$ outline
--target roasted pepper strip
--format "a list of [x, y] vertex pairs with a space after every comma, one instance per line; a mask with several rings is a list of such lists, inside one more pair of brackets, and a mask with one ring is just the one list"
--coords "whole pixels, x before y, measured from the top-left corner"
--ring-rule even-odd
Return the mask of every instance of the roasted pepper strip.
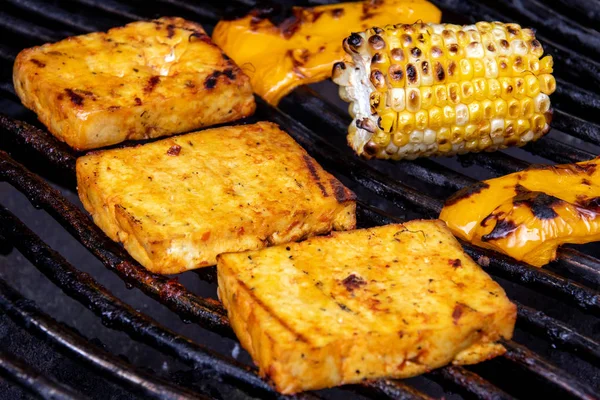
[[215, 28], [212, 39], [219, 46], [250, 76], [254, 91], [271, 104], [276, 105], [281, 98], [298, 86], [323, 80], [331, 76], [332, 67], [335, 62], [343, 59], [342, 40], [353, 31], [362, 31], [372, 26], [380, 26], [393, 23], [440, 22], [441, 12], [432, 4], [423, 0], [369, 0], [361, 2], [343, 3], [306, 8], [294, 7], [293, 16], [277, 26], [267, 19], [260, 17], [256, 12], [239, 19], [228, 21], [220, 21]]
[[540, 267], [555, 259], [558, 246], [565, 243], [581, 244], [600, 240], [600, 164], [600, 157], [593, 160], [574, 164], [551, 166], [535, 166], [524, 171], [481, 182], [461, 190], [448, 199], [440, 215], [440, 219], [444, 220], [455, 235], [472, 243], [504, 253], [516, 259]]

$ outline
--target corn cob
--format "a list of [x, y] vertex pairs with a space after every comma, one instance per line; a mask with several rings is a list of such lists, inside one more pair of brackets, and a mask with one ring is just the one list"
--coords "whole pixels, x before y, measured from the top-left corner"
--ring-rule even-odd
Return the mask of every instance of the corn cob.
[[339, 86], [340, 97], [350, 103], [349, 111], [354, 120], [349, 127], [348, 142], [358, 154], [370, 158], [412, 159], [423, 156], [463, 154], [469, 152], [492, 151], [512, 146], [521, 146], [548, 133], [552, 115], [549, 96], [556, 89], [556, 82], [552, 74], [553, 61], [551, 56], [542, 57], [543, 50], [532, 29], [525, 29], [516, 24], [495, 22], [479, 22], [474, 25], [464, 26], [441, 24], [390, 25], [353, 34], [344, 40], [343, 47], [354, 61], [335, 63], [333, 70], [333, 79]]

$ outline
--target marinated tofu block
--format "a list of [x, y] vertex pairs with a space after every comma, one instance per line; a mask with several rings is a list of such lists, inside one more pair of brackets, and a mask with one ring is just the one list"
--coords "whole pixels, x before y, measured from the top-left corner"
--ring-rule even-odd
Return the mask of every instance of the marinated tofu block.
[[272, 123], [261, 122], [257, 124], [217, 128], [166, 139], [134, 148], [125, 148], [96, 152], [77, 159], [78, 191], [84, 206], [91, 213], [96, 224], [114, 240], [122, 242], [131, 255], [150, 271], [169, 274], [216, 264], [216, 256], [221, 253], [257, 249], [270, 245], [284, 243], [331, 231], [355, 228], [355, 196], [336, 179], [325, 171], [289, 136]]
[[165, 17], [152, 21], [137, 22], [109, 30], [65, 39], [59, 42], [23, 50], [16, 58], [13, 74], [15, 89], [23, 104], [34, 111], [53, 135], [77, 149], [91, 149], [118, 143], [125, 140], [153, 138], [187, 131], [248, 116], [254, 112], [255, 104], [249, 79], [210, 39], [200, 25], [182, 19]]
[[326, 237], [314, 237], [303, 242], [277, 246], [262, 250], [218, 255], [219, 296], [227, 310], [232, 326], [244, 348], [249, 351], [263, 376], [272, 380], [279, 392], [289, 394], [310, 389], [317, 389], [382, 377], [406, 378], [449, 364], [472, 364], [500, 355], [505, 351], [499, 340], [512, 338], [517, 308], [509, 301], [504, 292], [462, 249], [443, 222], [419, 220], [401, 224], [332, 234]]

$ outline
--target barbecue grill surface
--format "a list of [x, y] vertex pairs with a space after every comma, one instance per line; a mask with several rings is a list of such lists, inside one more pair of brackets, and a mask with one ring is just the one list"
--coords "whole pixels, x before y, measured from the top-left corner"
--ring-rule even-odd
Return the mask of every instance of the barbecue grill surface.
[[[173, 280], [145, 275], [120, 248], [107, 240], [81, 211], [74, 185], [74, 153], [54, 140], [15, 97], [11, 81], [12, 61], [20, 49], [70, 36], [122, 25], [132, 20], [170, 15], [197, 21], [210, 30], [221, 16], [243, 13], [253, 0], [207, 1], [160, 0], [155, 2], [104, 0], [45, 1], [39, 0], [4, 0], [0, 9], [0, 115], [0, 183], [0, 377], [0, 399], [28, 398], [34, 392], [43, 397], [102, 399], [211, 397], [224, 399], [277, 397], [257, 376], [249, 357], [237, 344], [216, 298], [214, 268], [185, 273]], [[483, 179], [526, 168], [530, 163], [576, 162], [600, 154], [600, 44], [598, 0], [560, 0], [547, 5], [535, 0], [506, 2], [434, 0], [442, 10], [444, 22], [467, 23], [479, 20], [501, 20], [534, 27], [547, 52], [554, 55], [558, 89], [552, 97], [555, 108], [554, 128], [547, 137], [523, 149], [513, 149], [503, 152], [407, 162], [362, 161], [345, 144], [345, 128], [350, 119], [331, 81], [298, 89], [282, 101], [279, 111], [260, 101], [257, 115], [251, 121], [266, 119], [279, 123], [327, 169], [359, 194], [359, 224], [367, 226], [417, 217], [435, 217], [445, 197], [476, 179]], [[384, 381], [314, 393], [325, 398], [380, 397], [419, 399], [427, 396], [452, 398], [596, 398], [600, 388], [600, 260], [600, 246], [593, 244], [562, 249], [559, 260], [541, 271], [468, 245], [466, 250], [485, 267], [519, 305], [517, 329], [506, 356], [469, 368], [450, 367], [406, 381]], [[288, 9], [276, 9], [273, 18], [279, 21]], [[59, 192], [51, 192], [47, 182]]]

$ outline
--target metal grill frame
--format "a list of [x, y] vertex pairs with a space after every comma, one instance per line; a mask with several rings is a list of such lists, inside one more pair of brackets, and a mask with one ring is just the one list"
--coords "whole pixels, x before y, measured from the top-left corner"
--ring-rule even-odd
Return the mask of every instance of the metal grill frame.
[[[45, 132], [26, 123], [0, 116], [0, 128], [4, 139], [0, 145], [0, 181], [6, 181], [26, 195], [34, 205], [46, 210], [109, 269], [182, 317], [221, 335], [235, 339], [221, 303], [197, 296], [169, 278], [148, 272], [93, 224], [91, 219], [38, 176], [13, 159], [5, 150], [19, 154], [24, 149], [37, 155], [62, 172], [73, 189], [76, 154]], [[255, 370], [174, 333], [120, 301], [88, 275], [79, 271], [44, 243], [4, 207], [0, 207], [0, 240], [14, 246], [54, 283], [66, 293], [97, 314], [111, 328], [127, 332], [133, 338], [187, 363], [202, 372], [262, 397], [281, 397], [259, 378]], [[257, 98], [258, 108], [253, 120], [265, 119], [278, 123], [331, 173], [347, 178], [401, 210], [435, 218], [441, 207], [441, 200], [387, 175], [370, 163], [355, 157], [344, 148], [337, 147], [318, 132], [329, 132], [339, 138], [345, 136], [348, 117], [309, 88], [300, 88], [284, 99], [277, 110]], [[537, 33], [548, 52], [555, 56], [559, 90], [552, 99], [556, 106], [554, 128], [599, 146], [600, 136], [600, 96], [581, 87], [589, 83], [600, 84], [600, 63], [582, 55], [583, 51], [597, 51], [593, 43], [581, 41], [591, 30], [573, 24], [572, 18], [559, 16], [561, 30], [543, 29]], [[558, 261], [546, 269], [538, 269], [463, 242], [467, 252], [491, 274], [559, 299], [595, 317], [600, 316], [600, 260], [570, 248], [561, 249]], [[197, 398], [202, 396], [140, 371], [100, 349], [87, 345], [73, 332], [59, 325], [16, 292], [6, 282], [0, 281], [0, 308], [15, 320], [93, 367], [106, 377], [130, 389], [154, 398]], [[65, 36], [98, 30], [86, 17], [80, 18], [55, 6], [28, 0], [6, 0], [12, 7], [33, 13], [47, 25], [62, 29], [51, 29], [0, 11], [0, 28], [14, 33], [32, 43], [55, 41]], [[518, 326], [538, 334], [566, 351], [576, 354], [596, 366], [600, 365], [600, 344], [571, 327], [532, 308], [518, 304]], [[573, 398], [592, 399], [597, 397], [592, 388], [515, 342], [507, 341], [504, 361], [523, 369]], [[440, 0], [434, 2], [447, 15], [461, 14], [470, 22], [479, 19], [507, 20], [505, 12], [530, 25], [546, 26], [544, 19], [557, 13], [535, 1], [526, 6], [519, 1], [507, 2], [497, 9], [471, 1]], [[0, 353], [0, 372], [44, 398], [73, 398], [79, 396], [72, 389], [39, 374], [10, 355]], [[466, 397], [508, 399], [510, 395], [466, 368], [449, 366], [426, 375], [446, 388], [452, 386]], [[472, 183], [472, 179], [428, 159], [397, 165], [399, 175], [451, 192]], [[527, 151], [555, 162], [574, 162], [592, 158], [594, 154], [549, 137], [525, 147]], [[425, 399], [427, 395], [398, 380], [385, 379], [344, 388], [371, 396], [406, 399]], [[528, 163], [501, 152], [487, 154], [471, 154], [457, 157], [465, 165], [478, 165], [498, 175], [528, 168]], [[222, 16], [217, 6], [192, 4], [179, 0], [160, 0], [161, 6], [187, 18], [210, 25]], [[111, 0], [75, 0], [83, 6], [125, 20], [146, 19], [134, 7]], [[404, 215], [391, 215], [370, 205], [359, 196], [359, 217], [364, 226], [403, 221]], [[0, 63], [12, 63], [16, 50], [0, 43]], [[0, 96], [16, 100], [10, 81], [0, 83]], [[198, 271], [198, 276], [214, 284], [214, 268]], [[575, 0], [572, 12], [579, 16], [584, 5], [581, 0]], [[318, 397], [319, 393], [305, 393], [298, 397]], [[590, 15], [585, 21], [594, 22], [598, 16]], [[253, 4], [248, 0], [239, 0], [234, 3]], [[597, 31], [592, 39], [600, 40]]]

